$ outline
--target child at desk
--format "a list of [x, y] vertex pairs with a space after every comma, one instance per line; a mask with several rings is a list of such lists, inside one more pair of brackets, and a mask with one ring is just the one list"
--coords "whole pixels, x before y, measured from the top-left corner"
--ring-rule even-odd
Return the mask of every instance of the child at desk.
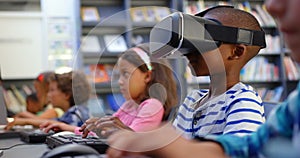
[[46, 119], [50, 119], [60, 117], [62, 116], [64, 112], [61, 108], [55, 107], [50, 103], [47, 94], [49, 90], [49, 81], [50, 77], [54, 75], [56, 73], [52, 71], [43, 71], [45, 72], [41, 72], [33, 82], [34, 87], [36, 91], [35, 95], [36, 93], [37, 102], [32, 101], [30, 98], [35, 99], [33, 94], [30, 95], [28, 99], [29, 99], [27, 103], [27, 110], [19, 113], [13, 117], [28, 118], [35, 118], [40, 119], [38, 118]]
[[95, 131], [99, 135], [108, 135], [113, 131], [120, 129], [126, 129], [136, 131], [144, 131], [159, 126], [162, 120], [166, 120], [170, 112], [171, 108], [177, 104], [177, 99], [176, 86], [170, 66], [168, 65], [166, 61], [160, 60], [154, 61], [149, 55], [149, 48], [147, 44], [144, 44], [134, 47], [124, 52], [120, 57], [118, 61], [117, 66], [120, 76], [118, 82], [120, 86], [120, 90], [126, 100], [126, 101], [113, 116], [108, 116], [100, 118], [92, 118], [86, 121], [84, 125], [81, 128], [60, 123], [61, 124], [53, 124], [50, 122], [42, 124], [39, 128], [43, 128], [47, 132], [53, 128], [70, 131], [75, 131], [78, 135], [82, 130], [84, 138], [90, 131]]
[[15, 125], [32, 125], [37, 127], [44, 122], [48, 121], [55, 122], [63, 122], [72, 125], [77, 126], [81, 126], [89, 117], [89, 111], [87, 106], [87, 102], [89, 98], [90, 92], [90, 86], [88, 81], [84, 73], [79, 71], [73, 71], [68, 73], [58, 74], [53, 74], [49, 79], [49, 89], [48, 96], [51, 103], [54, 107], [61, 108], [65, 113], [60, 117], [52, 119], [34, 118], [14, 118], [14, 121], [10, 122], [6, 127], [6, 129], [11, 129]]
[[[183, 54], [188, 60], [194, 76], [209, 76], [210, 80], [209, 89], [198, 89], [191, 92], [186, 98], [183, 103], [179, 108], [176, 119], [173, 124], [179, 131], [183, 132], [187, 138], [191, 138], [195, 136], [204, 136], [210, 134], [215, 134], [219, 135], [223, 134], [246, 135], [256, 130], [261, 124], [265, 122], [264, 110], [261, 98], [250, 85], [246, 85], [240, 81], [240, 72], [244, 65], [250, 60], [258, 54], [259, 50], [265, 46], [249, 45], [238, 43], [229, 43], [222, 41], [219, 47], [216, 49], [200, 52], [193, 50]], [[218, 8], [207, 10], [209, 12], [203, 12], [194, 16], [203, 17], [207, 19], [212, 19], [225, 26], [261, 31], [262, 29], [254, 16], [244, 11], [232, 8], [228, 6], [223, 6]]]

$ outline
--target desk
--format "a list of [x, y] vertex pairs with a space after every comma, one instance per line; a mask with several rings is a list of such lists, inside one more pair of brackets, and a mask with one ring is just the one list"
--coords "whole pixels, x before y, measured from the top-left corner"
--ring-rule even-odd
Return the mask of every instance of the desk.
[[[26, 145], [21, 145], [10, 148], [11, 149], [4, 150], [3, 155], [2, 154], [1, 158], [17, 158], [21, 157], [28, 158], [40, 158], [43, 154], [45, 152], [49, 150], [49, 149], [46, 144], [24, 144]], [[21, 141], [19, 137], [15, 138], [4, 138], [0, 139], [0, 148], [7, 148], [17, 144], [23, 144], [26, 142]]]

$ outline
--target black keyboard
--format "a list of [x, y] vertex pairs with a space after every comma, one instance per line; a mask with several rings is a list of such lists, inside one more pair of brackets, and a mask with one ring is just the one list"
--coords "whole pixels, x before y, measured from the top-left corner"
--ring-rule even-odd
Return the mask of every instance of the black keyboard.
[[91, 147], [98, 151], [100, 154], [104, 154], [108, 148], [109, 147], [106, 141], [106, 140], [91, 136], [89, 136], [86, 138], [82, 138], [81, 135], [70, 134], [68, 135], [52, 135], [47, 137], [45, 142], [48, 146], [48, 147], [52, 149], [56, 147], [61, 145], [74, 143], [79, 144], [86, 145]]

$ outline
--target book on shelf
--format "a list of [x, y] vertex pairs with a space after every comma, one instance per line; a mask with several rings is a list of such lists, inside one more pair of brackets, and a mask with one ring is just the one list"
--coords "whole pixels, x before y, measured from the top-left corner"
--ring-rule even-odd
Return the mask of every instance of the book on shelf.
[[280, 44], [280, 37], [278, 35], [274, 36], [270, 35], [271, 34], [267, 34], [265, 35], [266, 43], [267, 47], [265, 49], [261, 49], [259, 53], [262, 54], [280, 54], [280, 49], [281, 51]]
[[80, 48], [81, 52], [92, 53], [99, 53], [101, 52], [101, 48], [99, 40], [97, 36], [95, 35], [90, 35], [82, 37], [81, 42]]
[[276, 26], [276, 24], [274, 20], [265, 9], [265, 6], [260, 5], [256, 4], [258, 5], [255, 5], [254, 9], [255, 9], [260, 17], [260, 19], [263, 21], [264, 25], [262, 26]]
[[156, 19], [158, 21], [160, 21], [167, 16], [171, 14], [170, 9], [166, 7], [154, 7]]
[[151, 22], [155, 22], [156, 20], [156, 14], [154, 8], [156, 7], [145, 7], [143, 11], [144, 11], [145, 19], [146, 21]]
[[150, 22], [160, 21], [171, 13], [169, 8], [165, 7], [151, 6], [153, 7], [141, 7], [131, 8], [130, 11], [131, 18], [133, 22], [143, 22], [147, 21]]
[[282, 100], [283, 88], [282, 86], [279, 86], [277, 87], [269, 89], [271, 88], [260, 87], [262, 88], [257, 88], [256, 90], [259, 96], [261, 96], [261, 97], [263, 101], [274, 102], [280, 102]]
[[100, 20], [100, 16], [97, 8], [95, 7], [81, 7], [81, 15], [82, 21], [87, 22], [95, 21], [99, 21]]
[[127, 46], [126, 42], [123, 36], [121, 35], [104, 35], [103, 37], [107, 51], [112, 52], [113, 52], [117, 53], [122, 52], [128, 49]]
[[144, 12], [145, 8], [143, 7], [137, 7], [135, 8], [131, 8], [130, 11], [131, 18], [133, 22], [141, 22], [146, 20], [145, 11]]
[[242, 69], [240, 73], [241, 80], [244, 81], [278, 81], [279, 79], [279, 67], [275, 63], [271, 62], [270, 63], [266, 57], [258, 56], [249, 61]]
[[286, 75], [288, 80], [298, 80], [299, 78], [299, 72], [298, 72], [295, 64], [290, 57], [286, 56], [285, 56], [283, 60], [284, 62], [284, 66], [286, 71]]
[[27, 96], [33, 93], [33, 92], [30, 88], [29, 86], [24, 84], [23, 86], [22, 84], [22, 89], [26, 95]]
[[24, 106], [21, 106], [21, 105], [15, 95], [14, 95], [12, 90], [8, 89], [7, 89], [5, 93], [6, 99], [4, 99], [8, 102], [6, 102], [7, 104], [7, 108], [11, 111], [15, 113], [18, 113], [24, 110]]
[[101, 83], [110, 81], [110, 77], [103, 64], [90, 64], [92, 65], [87, 65], [85, 68], [85, 72], [89, 81], [95, 83]]
[[10, 87], [15, 96], [18, 101], [20, 105], [25, 106], [26, 106], [26, 98], [25, 94], [21, 94], [23, 93], [18, 89], [17, 89], [15, 85], [10, 85]]

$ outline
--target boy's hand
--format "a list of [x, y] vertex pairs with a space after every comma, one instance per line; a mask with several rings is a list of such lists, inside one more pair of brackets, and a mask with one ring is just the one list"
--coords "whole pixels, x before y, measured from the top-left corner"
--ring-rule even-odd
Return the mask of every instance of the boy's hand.
[[4, 128], [5, 130], [9, 130], [13, 128], [14, 125], [17, 125], [18, 119], [19, 118], [13, 118], [12, 120], [8, 122], [8, 123]]
[[56, 133], [59, 132], [63, 131], [67, 131], [74, 132], [74, 131], [76, 127], [71, 125], [66, 124], [61, 122], [55, 121], [47, 121], [43, 123], [39, 126], [41, 130], [42, 130], [47, 133], [52, 130], [53, 131]]

